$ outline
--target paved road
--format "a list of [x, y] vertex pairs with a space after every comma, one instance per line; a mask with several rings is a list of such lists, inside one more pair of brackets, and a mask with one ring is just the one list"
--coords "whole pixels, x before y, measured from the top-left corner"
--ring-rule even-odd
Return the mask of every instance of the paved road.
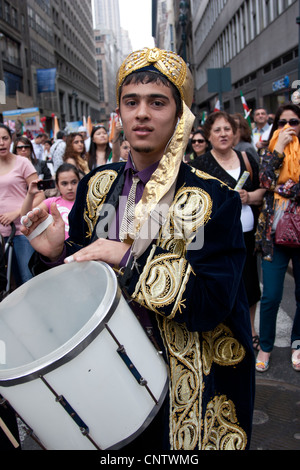
[[[291, 366], [291, 357], [290, 336], [296, 305], [294, 291], [294, 281], [291, 275], [287, 273], [285, 281], [284, 295], [278, 316], [275, 347], [272, 353], [270, 363], [270, 367], [268, 371], [263, 373], [256, 372], [256, 400], [253, 425], [253, 433], [251, 447], [252, 450], [300, 450], [300, 373], [293, 370]], [[258, 329], [259, 315], [259, 308], [258, 306], [256, 321]]]

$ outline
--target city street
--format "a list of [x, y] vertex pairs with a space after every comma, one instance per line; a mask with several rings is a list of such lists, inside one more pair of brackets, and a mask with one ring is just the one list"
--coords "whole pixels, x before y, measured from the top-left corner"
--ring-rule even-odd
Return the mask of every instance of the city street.
[[[291, 274], [286, 274], [284, 296], [278, 318], [276, 342], [271, 361], [270, 369], [264, 373], [256, 373], [256, 400], [253, 425], [253, 432], [251, 450], [300, 450], [300, 374], [292, 369], [290, 359], [290, 333], [292, 325], [292, 320], [295, 310], [294, 284]], [[21, 425], [22, 450], [40, 450], [39, 446], [26, 434]], [[257, 314], [257, 331], [259, 318]], [[259, 305], [257, 311], [259, 312]]]
[[291, 362], [290, 334], [292, 326], [292, 321], [295, 311], [295, 306], [294, 283], [291, 275], [287, 273], [285, 283], [284, 296], [278, 317], [275, 347], [271, 357], [269, 371], [262, 373], [256, 373], [256, 400], [252, 441], [251, 450], [300, 450], [300, 374], [292, 369]]

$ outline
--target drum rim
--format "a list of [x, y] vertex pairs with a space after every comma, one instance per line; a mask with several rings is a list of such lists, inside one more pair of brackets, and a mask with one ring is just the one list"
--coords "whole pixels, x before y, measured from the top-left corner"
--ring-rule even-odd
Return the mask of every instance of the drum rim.
[[[112, 268], [106, 263], [99, 261], [89, 261], [81, 263], [82, 265], [93, 264], [102, 265], [109, 274], [113, 285], [112, 301], [104, 317], [98, 322], [92, 322], [91, 327], [79, 341], [64, 350], [65, 345], [80, 333], [78, 331], [71, 339], [55, 350], [35, 361], [15, 368], [0, 370], [0, 386], [7, 387], [21, 384], [35, 380], [69, 362], [79, 355], [101, 332], [105, 327], [105, 325], [115, 312], [120, 302], [122, 294], [115, 274]], [[50, 362], [54, 352], [58, 352], [58, 357]], [[69, 265], [61, 265], [51, 269], [58, 269], [62, 266], [66, 267]], [[32, 365], [32, 368], [28, 370], [29, 365]], [[95, 312], [90, 319], [94, 318]], [[43, 361], [43, 364], [37, 364]]]
[[144, 431], [145, 431], [157, 414], [163, 405], [167, 395], [169, 388], [169, 378], [167, 374], [165, 383], [160, 396], [156, 405], [154, 405], [151, 411], [137, 431], [136, 431], [131, 435], [119, 442], [108, 448], [104, 449], [106, 451], [115, 450], [119, 450], [133, 441]]

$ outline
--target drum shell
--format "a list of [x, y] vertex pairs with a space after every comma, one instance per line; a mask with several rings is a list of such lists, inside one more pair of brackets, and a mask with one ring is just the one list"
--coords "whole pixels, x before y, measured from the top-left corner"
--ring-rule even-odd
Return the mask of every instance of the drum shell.
[[[87, 336], [83, 334], [77, 345], [63, 355], [57, 353], [57, 359], [49, 363], [47, 357], [41, 359], [42, 367], [28, 367], [25, 374], [16, 373], [16, 369], [0, 371], [0, 392], [9, 402], [26, 423], [30, 426], [46, 448], [50, 450], [95, 449], [94, 444], [83, 435], [79, 427], [54, 396], [53, 389], [58, 396], [63, 396], [87, 426], [92, 440], [102, 449], [117, 449], [122, 447], [144, 430], [158, 411], [167, 391], [167, 369], [162, 357], [153, 346], [116, 285], [113, 281], [115, 288], [112, 294], [110, 309], [105, 315], [100, 315]], [[143, 378], [157, 400], [156, 405], [145, 387], [139, 384], [133, 374], [124, 363], [117, 351], [119, 344], [123, 345], [127, 355]], [[101, 269], [113, 276], [109, 268], [102, 265]], [[40, 375], [46, 380], [52, 390], [46, 386]], [[55, 355], [55, 351], [50, 354], [51, 358]], [[96, 311], [92, 318], [98, 315]]]

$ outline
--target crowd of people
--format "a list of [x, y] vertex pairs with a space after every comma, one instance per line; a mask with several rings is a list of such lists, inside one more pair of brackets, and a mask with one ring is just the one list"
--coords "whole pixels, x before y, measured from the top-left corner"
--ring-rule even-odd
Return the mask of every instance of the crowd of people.
[[[283, 292], [284, 279], [288, 264], [292, 261], [297, 305], [291, 337], [291, 365], [300, 372], [300, 270], [299, 249], [277, 244], [275, 240], [276, 226], [285, 210], [299, 213], [300, 187], [299, 143], [300, 131], [300, 108], [292, 103], [280, 106], [270, 124], [266, 109], [255, 109], [252, 129], [241, 114], [229, 114], [222, 111], [210, 113], [202, 126], [193, 129], [194, 117], [190, 110], [193, 87], [188, 69], [176, 53], [172, 57], [182, 74], [178, 80], [164, 65], [166, 51], [144, 49], [138, 60], [134, 54], [120, 68], [117, 80], [117, 99], [120, 121], [111, 144], [107, 130], [103, 125], [94, 125], [90, 137], [83, 128], [69, 135], [59, 132], [49, 148], [43, 145], [38, 135], [33, 142], [20, 135], [12, 146], [11, 130], [0, 123], [0, 179], [1, 201], [0, 230], [4, 240], [9, 236], [11, 222], [16, 225], [14, 274], [18, 286], [29, 279], [33, 273], [39, 273], [59, 263], [99, 259], [118, 268], [120, 286], [130, 298], [139, 318], [152, 330], [170, 368], [169, 392], [160, 411], [146, 431], [126, 450], [177, 449], [212, 448], [219, 440], [210, 435], [208, 422], [214, 408], [222, 407], [221, 400], [235, 418], [220, 430], [228, 448], [249, 449], [253, 408], [254, 366], [259, 373], [268, 370], [276, 333], [276, 319]], [[135, 203], [135, 225], [121, 232], [128, 207], [117, 209], [125, 212], [121, 223], [102, 237], [97, 237], [97, 225], [103, 205], [116, 200], [116, 193]], [[136, 230], [149, 220], [157, 204], [167, 200], [169, 210], [155, 238], [143, 245]], [[96, 202], [88, 189], [90, 182], [107, 176], [105, 193]], [[27, 238], [50, 212], [54, 223], [29, 243]], [[39, 190], [38, 181], [55, 177], [57, 194]], [[204, 245], [193, 250], [195, 233], [204, 227]], [[260, 301], [260, 328], [255, 330], [255, 315]], [[213, 433], [217, 434], [221, 419], [214, 422]], [[178, 239], [179, 218], [184, 225]], [[262, 293], [260, 287], [260, 265], [263, 273]], [[221, 350], [228, 344], [227, 353]], [[256, 363], [253, 350], [257, 351]]]
[[[185, 161], [199, 170], [209, 173], [224, 182], [234, 190], [244, 171], [249, 171], [249, 176], [242, 188], [238, 189], [242, 204], [241, 218], [247, 254], [243, 275], [249, 305], [254, 349], [258, 351], [256, 362], [256, 370], [260, 372], [267, 371], [270, 365], [270, 357], [275, 343], [277, 314], [282, 299], [285, 275], [291, 262], [295, 287], [296, 310], [291, 335], [291, 365], [296, 371], [300, 371], [300, 310], [299, 247], [293, 247], [277, 244], [275, 237], [277, 224], [283, 213], [291, 209], [296, 213], [300, 214], [300, 167], [299, 163], [300, 109], [298, 105], [288, 103], [279, 107], [275, 115], [270, 116], [264, 108], [256, 109], [253, 114], [253, 123], [252, 127], [241, 114], [236, 113], [232, 115], [222, 112], [215, 112], [209, 115], [204, 125], [193, 132], [190, 138], [191, 152], [186, 155]], [[258, 302], [260, 302], [259, 315], [259, 335], [255, 328], [255, 317]], [[262, 294], [260, 288], [260, 271], [262, 271]]]

